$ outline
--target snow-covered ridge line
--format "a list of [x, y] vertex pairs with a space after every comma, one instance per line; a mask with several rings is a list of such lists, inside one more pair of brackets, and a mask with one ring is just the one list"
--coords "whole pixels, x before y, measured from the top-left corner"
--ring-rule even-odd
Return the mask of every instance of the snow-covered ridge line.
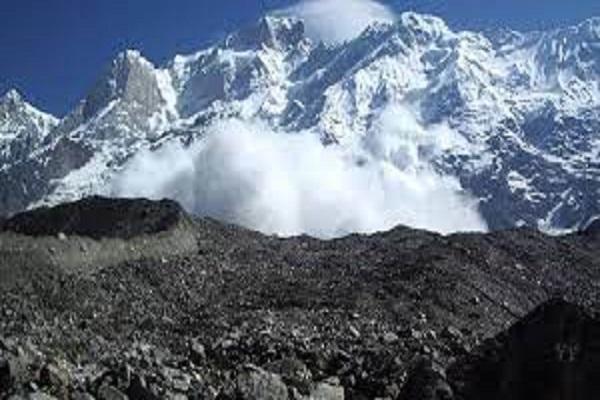
[[[304, 20], [272, 14], [194, 54], [176, 56], [163, 66], [156, 66], [135, 49], [122, 52], [106, 69], [78, 106], [59, 122], [51, 117], [44, 119], [31, 110], [7, 119], [11, 128], [38, 126], [40, 140], [30, 140], [16, 134], [3, 149], [4, 186], [17, 193], [18, 201], [0, 201], [0, 211], [11, 212], [34, 204], [71, 200], [90, 193], [110, 191], [113, 181], [137, 154], [179, 143], [190, 146], [232, 119], [262, 126], [267, 131], [316, 135], [326, 144], [335, 144], [353, 160], [387, 163], [402, 172], [423, 169], [458, 183], [459, 190], [472, 195], [479, 204], [479, 210], [493, 229], [525, 224], [550, 229], [578, 228], [599, 212], [600, 175], [587, 160], [600, 159], [600, 18], [593, 18], [572, 27], [545, 32], [517, 32], [503, 29], [491, 32], [455, 32], [440, 18], [408, 12], [398, 15], [395, 22], [375, 23], [355, 38], [339, 43], [321, 44], [307, 37]], [[12, 183], [11, 177], [27, 175], [22, 188]]]

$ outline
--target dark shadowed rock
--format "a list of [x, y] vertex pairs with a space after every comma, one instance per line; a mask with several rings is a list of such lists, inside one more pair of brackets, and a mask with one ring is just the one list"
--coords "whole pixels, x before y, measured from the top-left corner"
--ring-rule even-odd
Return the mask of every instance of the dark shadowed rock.
[[185, 214], [181, 207], [175, 202], [167, 200], [158, 202], [140, 199], [111, 199], [95, 196], [72, 203], [65, 204], [50, 208], [43, 207], [16, 215], [2, 223], [1, 230], [14, 232], [30, 236], [48, 236], [69, 235], [85, 236], [97, 239], [104, 238], [120, 238], [127, 239], [145, 234], [152, 234], [167, 230], [181, 221]]
[[417, 361], [410, 373], [408, 381], [404, 387], [400, 397], [403, 400], [450, 400], [454, 399], [452, 390], [447, 381], [446, 373], [441, 366], [430, 360], [422, 359]]
[[8, 360], [2, 357], [0, 353], [0, 396], [6, 393], [9, 389], [12, 383], [11, 368]]
[[451, 377], [456, 390], [458, 399], [469, 400], [487, 399], [494, 400], [545, 400], [550, 399], [579, 400], [600, 398], [600, 321], [579, 307], [561, 300], [552, 300], [538, 308], [504, 333], [489, 341], [473, 355], [453, 367]]
[[585, 227], [583, 231], [584, 235], [594, 237], [600, 237], [600, 217], [594, 219]]
[[148, 389], [146, 381], [141, 377], [135, 374], [132, 379], [126, 393], [130, 399], [147, 400], [158, 400], [159, 398]]
[[67, 396], [69, 381], [69, 373], [55, 364], [48, 364], [41, 369], [40, 376], [40, 381], [44, 386], [48, 388], [50, 392], [61, 397], [65, 397]]

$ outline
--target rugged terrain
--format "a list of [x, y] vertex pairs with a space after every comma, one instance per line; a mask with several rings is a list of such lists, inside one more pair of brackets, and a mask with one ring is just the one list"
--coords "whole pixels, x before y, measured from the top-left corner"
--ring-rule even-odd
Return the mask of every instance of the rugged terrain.
[[86, 399], [345, 399], [589, 399], [598, 397], [599, 321], [594, 313], [600, 309], [600, 237], [595, 223], [587, 231], [555, 238], [526, 228], [486, 234], [441, 235], [402, 227], [370, 236], [354, 235], [326, 242], [305, 236], [285, 239], [260, 234], [212, 220], [188, 217], [175, 203], [89, 198], [77, 203], [20, 214], [0, 224], [0, 397], [42, 399], [63, 398]]
[[[471, 194], [491, 229], [527, 226], [545, 230], [580, 229], [593, 217], [599, 215], [600, 177], [600, 72], [600, 19], [594, 17], [575, 26], [544, 32], [523, 33], [500, 29], [487, 32], [457, 32], [436, 17], [403, 12], [394, 23], [376, 24], [348, 42], [323, 44], [307, 37], [302, 19], [278, 15], [269, 15], [193, 54], [176, 56], [164, 66], [155, 66], [138, 51], [128, 50], [115, 57], [75, 108], [59, 120], [36, 110], [13, 90], [0, 99], [0, 214], [11, 214], [39, 204], [55, 204], [93, 194], [112, 195], [112, 184], [129, 159], [138, 152], [180, 142], [187, 146], [204, 138], [218, 123], [234, 118], [249, 123], [260, 121], [281, 134], [306, 133], [318, 136], [325, 145], [338, 146], [359, 164], [383, 163], [403, 171], [434, 170], [438, 175], [456, 180], [459, 192]], [[388, 110], [398, 122], [388, 127]]]

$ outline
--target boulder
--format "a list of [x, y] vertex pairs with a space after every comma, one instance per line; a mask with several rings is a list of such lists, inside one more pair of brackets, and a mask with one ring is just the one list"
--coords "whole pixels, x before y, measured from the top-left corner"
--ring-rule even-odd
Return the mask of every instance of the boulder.
[[443, 368], [431, 360], [423, 358], [416, 361], [409, 374], [408, 380], [402, 390], [400, 397], [403, 400], [450, 400], [454, 398], [452, 389], [448, 383], [446, 374]]
[[345, 396], [344, 388], [336, 382], [324, 381], [326, 382], [321, 382], [315, 385], [313, 389], [311, 390], [309, 399], [313, 400], [344, 400]]
[[260, 368], [253, 366], [246, 366], [242, 372], [238, 375], [237, 382], [237, 393], [240, 399], [247, 400], [288, 400], [288, 389], [280, 375], [270, 373]]

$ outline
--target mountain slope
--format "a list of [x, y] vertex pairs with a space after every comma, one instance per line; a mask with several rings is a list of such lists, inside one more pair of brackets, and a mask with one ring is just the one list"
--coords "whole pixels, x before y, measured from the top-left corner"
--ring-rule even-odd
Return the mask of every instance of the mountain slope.
[[[201, 139], [215, 123], [234, 118], [246, 121], [262, 121], [278, 132], [316, 134], [324, 144], [338, 146], [359, 164], [367, 160], [387, 163], [402, 171], [433, 169], [439, 175], [457, 179], [459, 190], [471, 194], [491, 229], [527, 225], [549, 230], [571, 229], [583, 226], [594, 216], [600, 214], [600, 88], [599, 19], [591, 19], [573, 27], [547, 32], [522, 33], [504, 30], [482, 33], [453, 31], [439, 18], [404, 12], [393, 24], [375, 24], [353, 40], [337, 45], [314, 44], [305, 36], [303, 22], [294, 18], [269, 16], [195, 54], [177, 57], [160, 69], [132, 50], [119, 55], [79, 106], [58, 124], [43, 143], [36, 142], [27, 162], [17, 162], [14, 154], [5, 162], [0, 181], [10, 181], [15, 176], [25, 177], [23, 186], [5, 185], [19, 201], [11, 201], [4, 192], [0, 210], [9, 214], [34, 204], [72, 200], [91, 193], [111, 193], [111, 183], [130, 158], [141, 151], [181, 142], [187, 146]], [[51, 170], [52, 163], [62, 166]]]

